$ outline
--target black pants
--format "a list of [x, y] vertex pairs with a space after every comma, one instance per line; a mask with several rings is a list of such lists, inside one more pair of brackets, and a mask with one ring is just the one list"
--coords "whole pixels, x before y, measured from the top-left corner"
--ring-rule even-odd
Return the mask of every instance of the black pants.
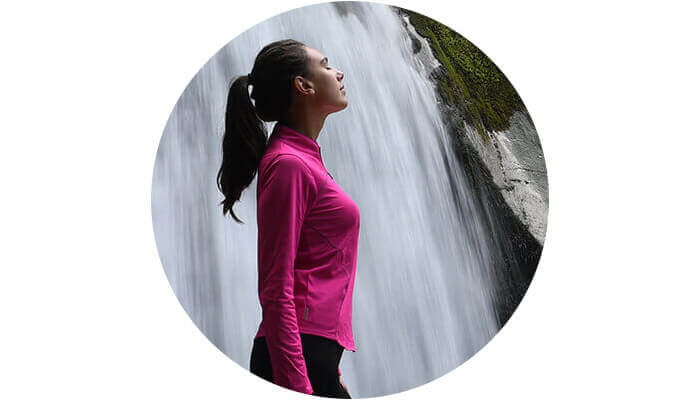
[[[315, 335], [303, 334], [300, 334], [302, 345], [302, 349], [309, 379], [313, 389], [313, 395], [324, 397], [341, 398], [352, 398], [339, 382], [338, 368], [344, 348], [334, 340]], [[250, 371], [260, 377], [274, 383], [271, 363], [268, 349], [264, 336], [254, 339], [250, 363]]]

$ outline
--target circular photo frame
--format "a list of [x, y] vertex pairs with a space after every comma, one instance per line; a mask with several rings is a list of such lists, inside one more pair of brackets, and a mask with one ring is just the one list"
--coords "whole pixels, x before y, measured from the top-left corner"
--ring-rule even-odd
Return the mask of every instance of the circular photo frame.
[[394, 6], [368, 2], [330, 2], [291, 10], [259, 23], [229, 42], [202, 67], [183, 92], [168, 120], [157, 153], [152, 182], [152, 216], [157, 247], [167, 278], [182, 306], [207, 338], [240, 366], [280, 387], [325, 397], [358, 398], [388, 395], [426, 384], [463, 364], [493, 338], [518, 307], [534, 276], [545, 239], [548, 208], [548, 181], [543, 153], [534, 124], [520, 96], [497, 66], [477, 47], [452, 29], [426, 16]]

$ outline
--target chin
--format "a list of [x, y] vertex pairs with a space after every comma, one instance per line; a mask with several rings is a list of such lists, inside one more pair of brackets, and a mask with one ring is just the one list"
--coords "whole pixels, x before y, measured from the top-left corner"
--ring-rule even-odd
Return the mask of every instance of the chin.
[[339, 104], [335, 107], [333, 111], [331, 111], [331, 113], [335, 113], [344, 110], [346, 107], [347, 109], [347, 102], [344, 103], [340, 104]]

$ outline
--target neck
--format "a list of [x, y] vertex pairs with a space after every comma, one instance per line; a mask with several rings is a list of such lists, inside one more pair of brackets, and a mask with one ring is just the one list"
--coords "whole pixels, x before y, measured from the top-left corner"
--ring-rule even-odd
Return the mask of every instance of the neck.
[[283, 124], [294, 130], [307, 136], [316, 141], [323, 127], [327, 115], [294, 112], [296, 113], [289, 113], [291, 114], [286, 121], [279, 121]]

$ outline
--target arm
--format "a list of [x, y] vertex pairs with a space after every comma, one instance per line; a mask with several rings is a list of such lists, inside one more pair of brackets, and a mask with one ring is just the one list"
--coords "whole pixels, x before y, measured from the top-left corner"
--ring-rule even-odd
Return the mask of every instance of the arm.
[[267, 168], [264, 179], [258, 198], [258, 247], [259, 295], [267, 330], [265, 334], [273, 371], [274, 384], [308, 394], [312, 394], [312, 388], [308, 377], [300, 339], [294, 300], [294, 264], [304, 216], [308, 207], [317, 194], [317, 187], [311, 172], [302, 160], [292, 155], [279, 155]]

